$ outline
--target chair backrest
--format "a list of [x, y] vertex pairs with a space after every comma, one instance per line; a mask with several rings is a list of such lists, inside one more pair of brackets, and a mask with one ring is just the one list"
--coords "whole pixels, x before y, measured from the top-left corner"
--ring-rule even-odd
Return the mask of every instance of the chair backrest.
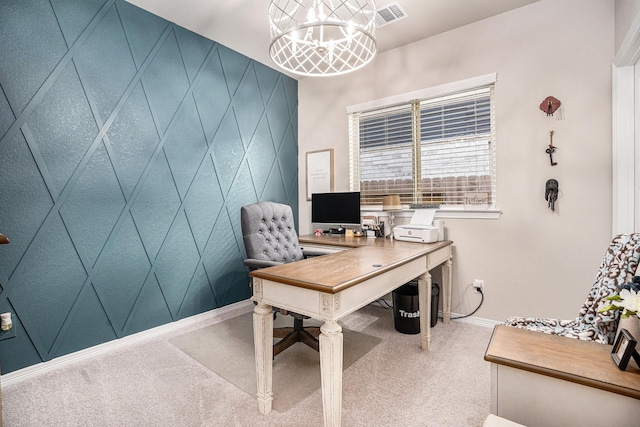
[[295, 229], [293, 212], [290, 206], [278, 203], [265, 201], [241, 207], [241, 224], [245, 248], [248, 258], [264, 261], [272, 261], [286, 263], [303, 259], [303, 253], [298, 241], [298, 237]]
[[622, 234], [614, 237], [603, 259], [592, 287], [586, 301], [581, 308], [577, 318], [578, 322], [595, 325], [600, 335], [608, 337], [606, 341], [611, 342], [615, 334], [619, 317], [619, 310], [611, 310], [600, 313], [600, 309], [605, 306], [610, 305], [610, 301], [605, 301], [606, 297], [616, 294], [620, 291], [621, 286], [630, 281], [637, 269], [640, 257], [640, 233]]

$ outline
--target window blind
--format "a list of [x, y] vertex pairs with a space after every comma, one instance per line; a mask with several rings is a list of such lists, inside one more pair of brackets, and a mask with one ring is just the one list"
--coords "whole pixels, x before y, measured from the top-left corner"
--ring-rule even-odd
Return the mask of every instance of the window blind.
[[350, 127], [351, 187], [361, 191], [363, 206], [381, 205], [383, 195], [398, 194], [403, 205], [415, 203], [437, 203], [443, 205], [462, 205], [469, 204], [495, 206], [495, 161], [493, 88], [492, 84], [483, 87], [421, 100], [415, 100], [384, 108], [349, 114]]
[[382, 196], [388, 194], [400, 194], [402, 203], [409, 203], [412, 198], [413, 185], [412, 172], [414, 139], [413, 141], [412, 107], [411, 103], [363, 114], [359, 118], [358, 126], [359, 138], [360, 178], [361, 203], [366, 205], [382, 203]]

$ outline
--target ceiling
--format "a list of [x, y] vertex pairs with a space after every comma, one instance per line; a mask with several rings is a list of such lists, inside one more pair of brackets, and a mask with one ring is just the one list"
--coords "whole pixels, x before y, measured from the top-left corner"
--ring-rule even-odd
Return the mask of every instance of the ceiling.
[[[257, 61], [275, 68], [268, 54], [270, 39], [268, 20], [269, 0], [127, 0], [127, 1], [192, 31], [224, 45]], [[499, 14], [533, 3], [539, 0], [378, 0], [374, 2], [377, 9], [397, 1], [406, 13], [407, 17], [377, 29], [377, 41], [379, 53]], [[291, 75], [299, 80], [299, 76]]]

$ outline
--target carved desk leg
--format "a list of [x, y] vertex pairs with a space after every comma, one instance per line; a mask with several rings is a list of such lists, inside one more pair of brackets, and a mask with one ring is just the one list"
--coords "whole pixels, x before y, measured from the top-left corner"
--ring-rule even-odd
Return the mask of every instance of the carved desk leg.
[[341, 326], [335, 321], [326, 321], [321, 328], [321, 333], [319, 337], [321, 370], [321, 378], [323, 399], [324, 421], [325, 427], [339, 427], [341, 423], [342, 381], [343, 359], [343, 336]]
[[273, 314], [272, 307], [263, 303], [258, 303], [254, 309], [253, 322], [257, 380], [257, 394], [260, 413], [264, 415], [271, 412], [273, 396], [272, 389], [273, 338]]
[[431, 317], [432, 279], [431, 275], [428, 271], [418, 277], [418, 288], [420, 319], [420, 328], [421, 346], [423, 350], [428, 350], [430, 345], [430, 321]]
[[452, 279], [452, 261], [449, 259], [443, 264], [442, 269], [443, 291], [443, 323], [450, 323], [451, 305]]

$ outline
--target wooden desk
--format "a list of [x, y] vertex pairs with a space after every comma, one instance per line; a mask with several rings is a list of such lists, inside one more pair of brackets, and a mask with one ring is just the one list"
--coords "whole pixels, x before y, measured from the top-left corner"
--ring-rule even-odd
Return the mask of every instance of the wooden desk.
[[[285, 309], [324, 321], [319, 339], [324, 419], [325, 426], [341, 426], [343, 338], [341, 326], [336, 322], [341, 318], [376, 300], [409, 281], [418, 278], [421, 342], [422, 348], [428, 350], [430, 342], [431, 277], [429, 270], [443, 264], [443, 280], [450, 299], [452, 245], [451, 241], [424, 244], [378, 239], [355, 238], [358, 242], [342, 237], [328, 237], [324, 239], [312, 239], [315, 244], [353, 249], [250, 272], [253, 279], [253, 300], [257, 302], [254, 312], [254, 333], [259, 410], [263, 414], [270, 413], [272, 404], [273, 305]], [[308, 244], [310, 237], [306, 236], [300, 240]]]
[[[336, 251], [352, 249], [365, 246], [374, 247], [382, 247], [391, 248], [417, 244], [423, 246], [434, 245], [432, 244], [421, 244], [413, 242], [407, 242], [383, 238], [349, 237], [342, 235], [304, 235], [299, 237], [299, 242], [304, 248], [332, 250]], [[451, 243], [449, 240], [449, 261], [442, 264], [445, 268], [444, 269], [442, 289], [443, 301], [443, 306], [442, 310], [444, 323], [450, 323], [451, 305], [451, 261], [452, 256], [450, 248]], [[428, 270], [434, 269], [438, 264], [428, 266]], [[435, 255], [430, 258], [435, 259]]]
[[492, 413], [529, 427], [542, 426], [548, 427], [559, 426], [563, 427], [593, 425], [628, 426], [637, 424], [640, 417], [640, 371], [632, 360], [626, 372], [619, 370], [610, 355], [613, 346], [499, 325], [495, 328], [484, 358], [491, 363]]

